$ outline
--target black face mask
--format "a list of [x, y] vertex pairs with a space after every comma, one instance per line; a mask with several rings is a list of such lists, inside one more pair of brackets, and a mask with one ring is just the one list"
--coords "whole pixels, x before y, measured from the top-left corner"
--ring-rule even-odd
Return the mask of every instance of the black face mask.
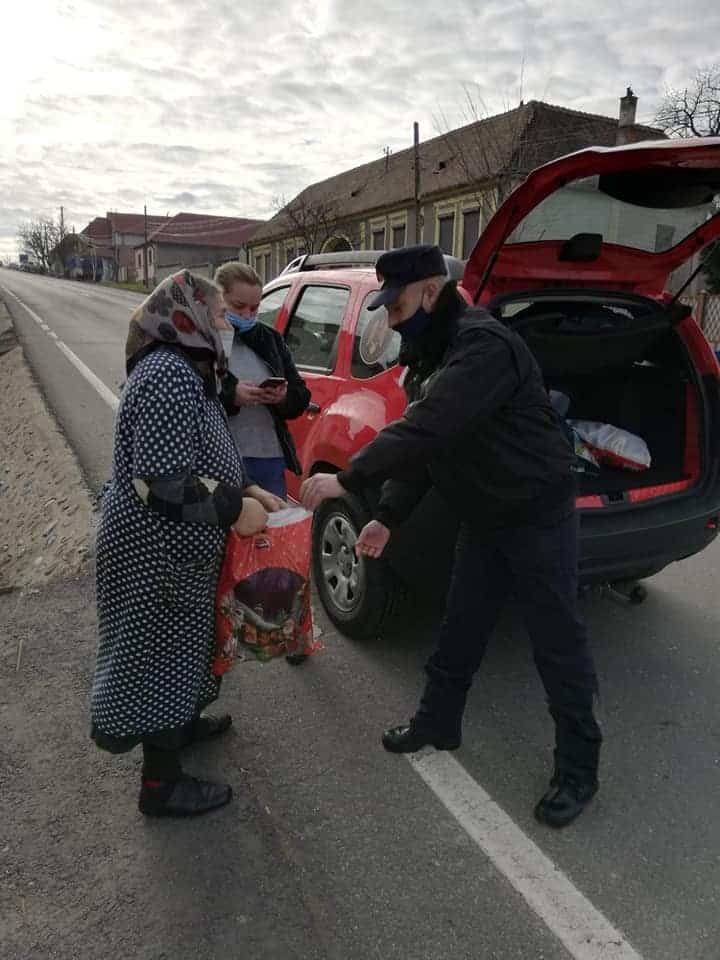
[[428, 327], [432, 319], [432, 314], [420, 306], [413, 315], [396, 328], [403, 341], [412, 342], [418, 339], [425, 331]]

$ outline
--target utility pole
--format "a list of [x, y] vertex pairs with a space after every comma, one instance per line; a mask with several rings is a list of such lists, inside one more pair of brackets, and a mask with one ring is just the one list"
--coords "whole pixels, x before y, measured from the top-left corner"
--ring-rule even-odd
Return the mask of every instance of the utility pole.
[[62, 205], [60, 208], [60, 239], [62, 240], [64, 236], [65, 232], [64, 227], [64, 208]]
[[420, 198], [420, 166], [419, 143], [419, 123], [414, 121], [414, 197], [415, 219], [415, 243], [419, 245], [422, 241], [421, 209]]
[[148, 257], [147, 244], [148, 240], [147, 221], [147, 207], [145, 204], [144, 209], [144, 245], [143, 250], [144, 272], [144, 285], [147, 290], [148, 287]]

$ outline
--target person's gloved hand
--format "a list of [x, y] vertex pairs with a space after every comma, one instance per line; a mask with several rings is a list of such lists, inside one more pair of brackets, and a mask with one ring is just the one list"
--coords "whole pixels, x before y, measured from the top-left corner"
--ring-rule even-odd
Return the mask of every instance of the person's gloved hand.
[[367, 556], [373, 558], [379, 558], [382, 554], [391, 536], [391, 531], [384, 525], [376, 520], [371, 520], [361, 531], [355, 545], [355, 550], [358, 555]]

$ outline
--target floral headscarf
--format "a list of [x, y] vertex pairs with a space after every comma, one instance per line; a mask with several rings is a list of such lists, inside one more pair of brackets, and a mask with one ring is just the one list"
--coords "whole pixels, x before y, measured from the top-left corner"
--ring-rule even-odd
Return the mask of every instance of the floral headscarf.
[[218, 367], [224, 367], [225, 359], [221, 340], [210, 315], [206, 296], [189, 270], [185, 269], [165, 279], [139, 307], [132, 316], [126, 347], [126, 364], [129, 372], [146, 349], [159, 342], [195, 350], [209, 351], [215, 356]]

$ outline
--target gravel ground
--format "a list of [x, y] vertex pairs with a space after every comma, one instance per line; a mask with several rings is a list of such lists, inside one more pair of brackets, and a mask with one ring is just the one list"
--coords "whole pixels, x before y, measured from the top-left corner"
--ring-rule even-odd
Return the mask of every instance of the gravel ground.
[[136, 809], [140, 762], [139, 751], [117, 758], [101, 753], [89, 740], [88, 714], [96, 641], [92, 548], [95, 520], [92, 501], [76, 460], [44, 402], [16, 340], [4, 306], [0, 300], [0, 727], [3, 731], [0, 754], [0, 957], [4, 960], [84, 960], [106, 954], [150, 960], [200, 960], [241, 955], [259, 960], [325, 957], [306, 906], [287, 878], [293, 873], [274, 822], [246, 776], [253, 759], [233, 730], [223, 741], [187, 758], [194, 773], [219, 779], [219, 772], [237, 787], [234, 804], [214, 816], [179, 825], [168, 821], [145, 822]]
[[94, 517], [91, 499], [76, 460], [48, 410], [15, 339], [4, 304], [0, 303], [0, 591], [36, 587], [68, 577], [80, 575], [85, 571], [93, 537]]

